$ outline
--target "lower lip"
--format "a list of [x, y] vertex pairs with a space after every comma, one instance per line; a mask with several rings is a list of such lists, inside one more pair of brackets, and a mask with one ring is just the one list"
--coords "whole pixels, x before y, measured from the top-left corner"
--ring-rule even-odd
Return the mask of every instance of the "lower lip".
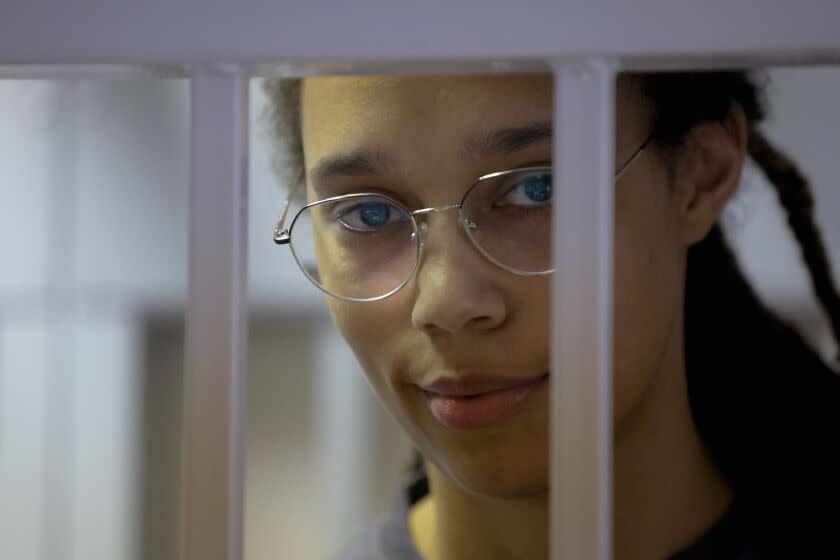
[[530, 397], [542, 389], [547, 384], [548, 376], [547, 374], [533, 381], [506, 389], [484, 393], [475, 396], [455, 397], [439, 395], [427, 392], [426, 397], [430, 409], [434, 416], [442, 423], [452, 428], [465, 429], [472, 429], [490, 426], [512, 415], [523, 407]]

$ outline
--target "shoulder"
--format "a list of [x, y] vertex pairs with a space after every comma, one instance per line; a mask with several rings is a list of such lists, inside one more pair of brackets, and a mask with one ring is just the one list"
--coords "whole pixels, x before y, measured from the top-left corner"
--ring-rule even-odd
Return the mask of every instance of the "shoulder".
[[417, 552], [405, 523], [393, 526], [387, 518], [379, 521], [363, 530], [352, 539], [334, 556], [332, 560], [422, 560]]
[[366, 528], [347, 543], [333, 558], [333, 560], [385, 560], [387, 557], [380, 544], [383, 530], [381, 521], [375, 524]]
[[422, 560], [414, 544], [408, 525], [407, 515], [410, 507], [416, 500], [416, 494], [421, 494], [424, 488], [427, 492], [428, 484], [425, 478], [411, 482], [403, 491], [385, 515], [351, 539], [332, 560]]

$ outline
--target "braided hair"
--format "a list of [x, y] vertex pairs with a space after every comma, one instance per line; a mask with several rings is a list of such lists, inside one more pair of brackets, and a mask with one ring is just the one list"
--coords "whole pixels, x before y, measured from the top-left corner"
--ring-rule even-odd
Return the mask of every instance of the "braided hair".
[[[840, 379], [790, 324], [770, 311], [758, 298], [743, 275], [717, 224], [702, 241], [689, 248], [685, 296], [685, 350], [688, 392], [692, 415], [703, 443], [733, 489], [737, 500], [746, 503], [772, 557], [820, 558], [840, 556]], [[756, 77], [744, 71], [655, 73], [637, 76], [643, 93], [653, 109], [651, 143], [667, 162], [693, 127], [704, 122], [723, 122], [735, 103], [743, 109], [749, 126], [748, 152], [771, 183], [786, 214], [789, 226], [797, 241], [815, 293], [831, 325], [834, 337], [840, 345], [840, 300], [813, 211], [813, 199], [808, 182], [790, 158], [773, 146], [757, 127], [766, 113]], [[282, 168], [293, 170], [289, 180], [298, 181], [304, 177], [299, 115], [300, 83], [294, 80], [267, 80], [263, 87], [273, 102], [270, 116], [277, 136], [285, 139], [286, 159]]]
[[[765, 307], [744, 277], [718, 225], [704, 239], [689, 249], [685, 298], [685, 339], [687, 383], [692, 414], [701, 439], [733, 489], [736, 498], [747, 504], [763, 536], [772, 535], [775, 541], [764, 541], [773, 557], [788, 553], [797, 558], [840, 557], [840, 380], [792, 326]], [[771, 144], [757, 127], [765, 112], [754, 78], [744, 72], [650, 74], [641, 77], [642, 88], [654, 107], [653, 134], [656, 144], [666, 150], [676, 147], [696, 123], [723, 121], [734, 102], [742, 107], [749, 124], [748, 152], [776, 191], [809, 272], [812, 286], [830, 323], [835, 340], [840, 341], [840, 303], [821, 235], [814, 220], [813, 199], [807, 180], [790, 159]]]

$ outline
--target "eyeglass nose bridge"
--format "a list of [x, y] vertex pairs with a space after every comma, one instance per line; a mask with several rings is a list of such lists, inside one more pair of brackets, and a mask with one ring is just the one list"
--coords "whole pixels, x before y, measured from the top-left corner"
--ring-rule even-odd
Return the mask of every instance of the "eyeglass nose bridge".
[[442, 211], [459, 210], [459, 218], [458, 222], [460, 226], [466, 230], [474, 231], [477, 227], [475, 223], [465, 218], [461, 213], [461, 204], [452, 204], [444, 206], [424, 208], [413, 211], [409, 214], [415, 219], [420, 218], [418, 221], [419, 241], [421, 249], [428, 234], [428, 225], [425, 218], [432, 213]]

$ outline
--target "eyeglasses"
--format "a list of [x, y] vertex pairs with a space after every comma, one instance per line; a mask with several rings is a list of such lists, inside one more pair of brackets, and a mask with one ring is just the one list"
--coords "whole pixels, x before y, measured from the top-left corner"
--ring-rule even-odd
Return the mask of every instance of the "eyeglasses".
[[[436, 212], [457, 211], [459, 225], [479, 253], [501, 269], [522, 276], [539, 276], [552, 274], [552, 167], [538, 166], [513, 169], [482, 175], [470, 186], [458, 204], [410, 210], [393, 198], [379, 193], [363, 192], [332, 197], [306, 204], [294, 217], [287, 230], [284, 226], [295, 191], [286, 201], [274, 231], [274, 243], [289, 246], [298, 265], [309, 280], [326, 294], [345, 301], [368, 302], [381, 300], [395, 293], [411, 281], [420, 264], [422, 249], [428, 233], [427, 217]], [[616, 172], [615, 181], [619, 180], [642, 153], [649, 142], [649, 137]]]

